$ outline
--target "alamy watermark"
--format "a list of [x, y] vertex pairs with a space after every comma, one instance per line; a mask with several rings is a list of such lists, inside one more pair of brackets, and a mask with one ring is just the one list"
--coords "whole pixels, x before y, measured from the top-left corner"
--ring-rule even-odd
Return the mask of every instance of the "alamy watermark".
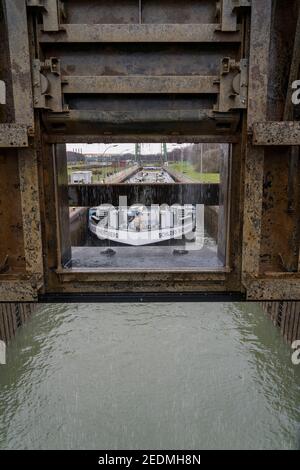
[[295, 340], [292, 344], [292, 349], [295, 350], [292, 355], [292, 363], [295, 365], [300, 365], [300, 340]]
[[5, 365], [6, 363], [6, 346], [5, 342], [0, 340], [0, 365]]
[[300, 80], [297, 80], [292, 83], [292, 89], [295, 90], [292, 95], [292, 103], [295, 105], [299, 105], [300, 103]]
[[119, 196], [119, 205], [116, 207], [110, 204], [106, 204], [95, 207], [90, 210], [90, 229], [101, 239], [111, 239], [123, 243], [144, 245], [169, 240], [183, 240], [196, 243], [189, 243], [189, 250], [203, 249], [205, 236], [204, 231], [204, 204], [175, 204], [171, 205], [165, 204], [151, 204], [151, 206], [146, 206], [143, 204], [136, 204], [128, 206], [126, 196]]

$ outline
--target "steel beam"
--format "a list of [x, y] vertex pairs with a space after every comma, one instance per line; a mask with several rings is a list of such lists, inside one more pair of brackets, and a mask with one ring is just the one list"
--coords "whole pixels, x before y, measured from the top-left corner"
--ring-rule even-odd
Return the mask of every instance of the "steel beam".
[[142, 133], [138, 134], [131, 134], [127, 133], [123, 134], [85, 134], [81, 135], [75, 134], [67, 134], [64, 132], [53, 132], [53, 134], [48, 134], [44, 136], [46, 142], [50, 144], [61, 143], [129, 143], [138, 143], [142, 142], [153, 143], [159, 143], [163, 142], [172, 143], [227, 143], [238, 143], [240, 138], [238, 134], [225, 134], [201, 135], [172, 133], [168, 134], [146, 134]]
[[286, 99], [285, 103], [284, 116], [283, 115], [284, 120], [288, 121], [293, 119], [293, 107], [292, 98], [293, 90], [292, 86], [293, 82], [299, 78], [300, 58], [300, 2], [299, 4], [298, 18], [297, 22], [295, 34], [293, 53], [290, 70], [288, 87]]
[[31, 274], [39, 280], [43, 273], [43, 254], [41, 228], [40, 207], [40, 200], [38, 174], [38, 170], [37, 153], [36, 148], [29, 148], [18, 150], [19, 170], [19, 174], [21, 201], [23, 232], [26, 272]]
[[264, 301], [269, 301], [300, 300], [300, 279], [294, 275], [293, 277], [281, 278], [258, 278], [256, 279], [251, 277], [246, 280], [244, 280], [244, 284], [247, 290], [247, 300]]
[[[248, 132], [252, 131], [253, 123], [258, 120], [265, 121], [267, 117], [269, 57], [271, 36], [272, 10], [272, 0], [252, 0], [249, 71], [248, 102]], [[243, 256], [242, 267], [243, 277], [247, 274], [258, 274], [260, 267], [260, 258], [262, 215], [263, 185], [264, 173], [264, 149], [258, 149], [254, 147], [249, 143], [246, 150], [245, 167], [245, 191], [244, 214], [243, 243]]]
[[38, 291], [37, 286], [34, 281], [18, 279], [19, 280], [1, 280], [0, 285], [0, 298], [1, 302], [34, 302], [38, 300]]
[[223, 114], [219, 116], [209, 109], [168, 110], [154, 109], [148, 109], [146, 116], [144, 111], [139, 111], [135, 110], [131, 111], [107, 111], [103, 110], [99, 111], [79, 110], [71, 110], [66, 113], [49, 113], [46, 117], [47, 123], [66, 123], [74, 122], [97, 123], [111, 123], [118, 124], [135, 122], [139, 123], [160, 122], [196, 122], [214, 119], [221, 122], [237, 122], [237, 115], [232, 113], [227, 116]]
[[260, 146], [300, 146], [300, 121], [286, 121], [272, 122], [268, 122], [259, 122], [254, 124], [253, 129], [253, 145]]
[[107, 42], [112, 43], [151, 43], [156, 42], [161, 43], [184, 42], [207, 43], [237, 43], [241, 42], [241, 31], [223, 33], [220, 31], [216, 31], [218, 24], [117, 24], [119, 25], [109, 24], [98, 25], [92, 24], [63, 24], [63, 30], [54, 34], [44, 32], [41, 27], [39, 33], [39, 43], [103, 43]]
[[29, 49], [29, 35], [27, 21], [26, 2], [23, 0], [5, 0], [6, 12], [6, 19], [8, 34], [10, 61], [13, 91], [15, 122], [19, 124], [25, 124], [30, 127], [34, 126], [34, 118], [32, 92], [31, 79], [31, 69]]
[[0, 124], [0, 147], [5, 148], [24, 147], [28, 147], [28, 140], [27, 125], [12, 124]]
[[62, 78], [63, 86], [63, 93], [70, 94], [105, 94], [109, 93], [116, 94], [154, 94], [165, 93], [188, 94], [217, 94], [219, 91], [218, 76], [139, 76], [136, 75], [132, 76], [66, 76]]

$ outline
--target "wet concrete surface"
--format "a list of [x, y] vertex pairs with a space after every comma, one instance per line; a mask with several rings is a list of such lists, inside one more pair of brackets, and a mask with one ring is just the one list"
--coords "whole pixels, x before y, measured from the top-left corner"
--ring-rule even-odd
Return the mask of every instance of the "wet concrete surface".
[[119, 244], [107, 241], [101, 241], [96, 238], [90, 236], [87, 241], [87, 245], [83, 247], [72, 247], [72, 262], [69, 267], [77, 268], [81, 267], [94, 268], [148, 269], [205, 268], [218, 268], [224, 266], [217, 254], [217, 246], [213, 239], [205, 236], [203, 248], [199, 241], [191, 242], [186, 242], [183, 240], [174, 240], [148, 246], [136, 247]]

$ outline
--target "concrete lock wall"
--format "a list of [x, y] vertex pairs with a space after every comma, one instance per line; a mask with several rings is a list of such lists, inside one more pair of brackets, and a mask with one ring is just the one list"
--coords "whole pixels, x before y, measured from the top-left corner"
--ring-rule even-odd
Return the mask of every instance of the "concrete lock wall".
[[209, 235], [210, 236], [216, 241], [218, 241], [218, 233], [219, 229], [218, 228], [219, 206], [205, 206], [204, 213], [204, 221], [205, 229]]
[[300, 302], [262, 302], [261, 305], [264, 311], [272, 321], [275, 326], [280, 329], [280, 331], [285, 340], [290, 344], [296, 340], [300, 340]]
[[29, 319], [36, 307], [36, 304], [22, 303], [0, 303], [0, 340], [4, 341], [5, 343], [9, 343], [15, 336], [18, 328], [25, 324], [25, 322]]
[[70, 208], [70, 228], [71, 242], [72, 246], [81, 246], [85, 242], [86, 238], [88, 219], [88, 208]]

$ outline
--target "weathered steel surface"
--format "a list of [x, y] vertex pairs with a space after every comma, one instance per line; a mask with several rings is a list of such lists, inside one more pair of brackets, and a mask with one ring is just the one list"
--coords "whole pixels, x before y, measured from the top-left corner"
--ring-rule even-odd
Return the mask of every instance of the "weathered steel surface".
[[56, 129], [56, 132], [49, 134], [45, 137], [45, 141], [50, 144], [61, 143], [69, 143], [70, 141], [73, 143], [90, 143], [92, 144], [101, 140], [101, 143], [129, 143], [127, 142], [136, 143], [144, 142], [151, 143], [161, 143], [162, 141], [169, 143], [187, 143], [185, 142], [194, 143], [235, 143], [239, 142], [239, 135], [231, 135], [223, 134], [211, 135], [205, 134], [199, 135], [177, 132], [168, 134], [164, 133], [159, 134], [141, 133], [138, 135], [134, 135], [126, 133], [122, 134], [113, 134], [112, 132], [99, 136], [99, 134], [82, 134], [84, 135], [58, 133]]
[[252, 0], [251, 26], [250, 45], [249, 68], [249, 87], [248, 110], [248, 129], [251, 130], [254, 122], [262, 121], [266, 120], [268, 94], [269, 64], [269, 57], [271, 37], [272, 7], [272, 0]]
[[43, 256], [41, 230], [40, 207], [40, 197], [39, 190], [37, 152], [34, 148], [23, 150], [19, 150], [18, 154], [19, 160], [19, 176], [22, 214], [23, 232], [26, 268], [26, 272], [36, 276], [40, 281], [43, 273]]
[[27, 126], [18, 124], [10, 123], [0, 124], [0, 147], [9, 148], [13, 148], [28, 147], [28, 137]]
[[293, 52], [290, 68], [289, 78], [287, 91], [284, 110], [283, 116], [284, 120], [288, 121], [293, 119], [294, 111], [292, 100], [293, 87], [292, 86], [294, 81], [295, 81], [299, 78], [300, 62], [300, 7], [298, 13], [298, 17], [295, 34]]
[[224, 113], [236, 109], [247, 109], [248, 87], [248, 61], [244, 58], [238, 63], [229, 58], [225, 58], [221, 61], [220, 72], [220, 87], [217, 105], [214, 107], [215, 111], [222, 112]]
[[5, 0], [6, 14], [6, 22], [8, 34], [10, 61], [10, 68], [12, 80], [14, 107], [14, 112], [15, 122], [19, 124], [25, 124], [28, 126], [33, 126], [34, 122], [33, 106], [31, 80], [31, 70], [29, 50], [29, 36], [27, 24], [26, 5], [24, 0]]
[[6, 266], [9, 273], [16, 271], [19, 273], [25, 268], [23, 230], [22, 221], [21, 198], [20, 191], [18, 159], [13, 149], [2, 149], [0, 155], [0, 245], [0, 262], [1, 266], [7, 258]]
[[[137, 136], [133, 129], [138, 126], [140, 130], [140, 135], [144, 133], [143, 140], [147, 141], [146, 133], [151, 132], [148, 142], [152, 141], [155, 135], [159, 136], [159, 141], [167, 139], [168, 134], [177, 135], [181, 135], [188, 134], [187, 140], [190, 141], [194, 132], [199, 134], [198, 139], [205, 141], [212, 142], [214, 137], [216, 141], [222, 142], [226, 142], [229, 137], [231, 142], [234, 138], [238, 138], [235, 134], [239, 124], [239, 115], [236, 113], [214, 113], [210, 110], [203, 109], [203, 110], [194, 109], [186, 110], [156, 110], [150, 109], [145, 112], [144, 110], [120, 111], [99, 111], [87, 110], [83, 111], [72, 110], [67, 113], [47, 113], [45, 120], [45, 124], [49, 134], [57, 134], [58, 130], [65, 135], [70, 135], [69, 140], [75, 138], [71, 142], [75, 142], [83, 135], [84, 142], [100, 140], [103, 142], [108, 135], [117, 135], [121, 139], [123, 134], [127, 135], [131, 131], [132, 135], [127, 137], [127, 142], [135, 140]], [[217, 135], [222, 133], [222, 137]]]
[[245, 172], [245, 187], [244, 210], [243, 254], [243, 272], [248, 273], [258, 273], [260, 264], [261, 225], [262, 207], [263, 185], [264, 154], [259, 149], [256, 153], [248, 147], [246, 151]]
[[168, 93], [187, 94], [191, 93], [210, 94], [217, 94], [219, 90], [217, 82], [219, 76], [182, 76], [178, 77], [170, 76], [136, 76], [108, 76], [104, 77], [96, 76], [66, 76], [62, 79], [64, 83], [63, 88], [63, 92], [67, 94], [92, 94], [97, 93], [101, 94], [105, 93], [122, 94], [138, 94], [142, 93], [147, 94]]
[[220, 25], [219, 27], [221, 31], [228, 32], [236, 31], [238, 27], [237, 19], [238, 17], [238, 8], [243, 7], [251, 7], [251, 0], [218, 0], [217, 4], [217, 8], [218, 16], [220, 20]]
[[68, 179], [67, 162], [66, 147], [63, 145], [55, 145], [55, 173], [56, 177], [55, 184], [56, 197], [59, 202], [57, 210], [59, 233], [59, 248], [60, 246], [59, 261], [64, 265], [71, 259], [71, 237], [70, 228], [68, 194]]
[[94, 123], [101, 126], [101, 123], [113, 123], [118, 125], [131, 122], [135, 123], [146, 122], [144, 123], [155, 122], [173, 122], [177, 121], [182, 122], [197, 122], [205, 120], [214, 120], [220, 124], [224, 121], [227, 125], [232, 122], [237, 125], [239, 120], [237, 114], [229, 113], [219, 115], [208, 109], [167, 110], [162, 115], [161, 111], [153, 109], [149, 109], [145, 115], [144, 111], [135, 110], [129, 111], [107, 111], [103, 110], [95, 111], [90, 111], [86, 110], [82, 111], [72, 110], [65, 114], [57, 113], [50, 113], [47, 117], [47, 122], [56, 124], [60, 123], [66, 125], [71, 122], [87, 123], [90, 125]]
[[[0, 146], [5, 147], [1, 152], [0, 189], [0, 300], [36, 299], [40, 287], [46, 292], [152, 292], [159, 291], [240, 292], [247, 289], [249, 299], [299, 298], [299, 263], [299, 158], [300, 130], [297, 122], [278, 121], [282, 118], [292, 120], [296, 114], [290, 104], [290, 87], [299, 70], [299, 29], [297, 25], [299, 2], [291, 0], [288, 10], [283, 0], [252, 0], [251, 24], [247, 0], [222, 0], [219, 19], [215, 19], [216, 0], [180, 0], [108, 1], [79, 0], [68, 2], [29, 0], [27, 17], [25, 0], [6, 0], [4, 15], [0, 13], [2, 50], [0, 71], [7, 88], [6, 104], [0, 106]], [[61, 262], [70, 256], [70, 242], [68, 232], [66, 172], [64, 160], [52, 144], [71, 142], [228, 142], [233, 144], [227, 195], [221, 191], [221, 198], [230, 201], [226, 267], [222, 272], [104, 273], [60, 269]], [[208, 197], [202, 185], [175, 186], [175, 199], [218, 204], [218, 191], [212, 190]], [[70, 188], [72, 202], [95, 205], [112, 196], [114, 188]], [[247, 94], [240, 92], [241, 81], [236, 66], [249, 59], [249, 103], [241, 103]], [[235, 73], [224, 81], [220, 67], [220, 62], [234, 65]], [[172, 190], [155, 188], [154, 195], [160, 203]], [[127, 188], [135, 203], [142, 190]], [[233, 101], [238, 102], [238, 110], [228, 113]], [[224, 113], [213, 113], [214, 109], [224, 109]], [[296, 147], [291, 151], [286, 145]]]
[[300, 146], [300, 122], [292, 121], [287, 121], [273, 122], [267, 121], [269, 122], [258, 122], [254, 124], [253, 129], [253, 144], [257, 146], [286, 146], [290, 145], [295, 146]]
[[300, 278], [279, 279], [269, 278], [262, 279], [249, 279], [244, 282], [246, 288], [247, 296], [247, 300], [269, 300], [273, 301], [282, 300], [300, 300]]
[[39, 43], [99, 43], [103, 42], [114, 43], [140, 43], [164, 42], [168, 43], [177, 42], [214, 43], [230, 43], [241, 42], [241, 31], [227, 33], [225, 34], [217, 30], [217, 24], [116, 24], [91, 25], [83, 24], [64, 24], [62, 30], [55, 34], [42, 32], [42, 27], [39, 34]]
[[[252, 129], [253, 124], [257, 119], [266, 120], [267, 114], [267, 98], [270, 38], [271, 38], [272, 4], [272, 0], [253, 0], [252, 3], [249, 69], [249, 84], [248, 113], [247, 122], [248, 130]], [[261, 225], [262, 213], [263, 182], [264, 174], [264, 149], [255, 149], [249, 142], [246, 148], [245, 163], [245, 197], [244, 201], [243, 258], [243, 273], [254, 274], [259, 272], [260, 266]]]
[[[290, 152], [288, 147], [280, 147], [280, 152], [277, 147], [268, 147], [265, 152], [263, 203], [261, 240], [261, 272], [272, 271], [277, 271], [290, 272], [297, 271], [298, 265], [299, 235], [299, 209], [300, 211], [299, 187], [297, 183], [293, 186], [289, 176], [290, 172], [293, 172], [293, 176], [298, 182], [300, 175], [299, 168], [297, 164], [291, 169]], [[300, 157], [296, 156], [296, 162]]]
[[38, 299], [38, 285], [34, 282], [27, 281], [20, 278], [15, 280], [0, 280], [0, 298], [1, 302], [36, 302]]

